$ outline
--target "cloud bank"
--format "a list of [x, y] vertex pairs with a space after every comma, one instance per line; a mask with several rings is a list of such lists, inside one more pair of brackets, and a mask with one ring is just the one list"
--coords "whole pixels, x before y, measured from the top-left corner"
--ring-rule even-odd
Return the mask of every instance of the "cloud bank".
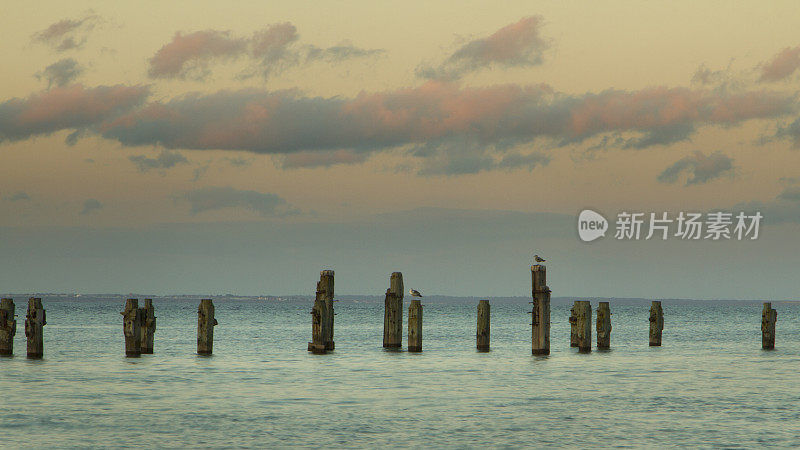
[[229, 186], [219, 186], [217, 187], [206, 187], [188, 192], [184, 197], [191, 205], [190, 213], [195, 214], [228, 208], [240, 208], [257, 213], [262, 216], [281, 216], [297, 214], [297, 210], [289, 205], [283, 198], [271, 193], [262, 193], [250, 190], [239, 190]]
[[783, 80], [794, 74], [797, 69], [800, 68], [800, 46], [795, 47], [788, 47], [784, 49], [776, 55], [768, 62], [761, 66], [761, 75], [758, 81], [767, 82], [774, 82]]

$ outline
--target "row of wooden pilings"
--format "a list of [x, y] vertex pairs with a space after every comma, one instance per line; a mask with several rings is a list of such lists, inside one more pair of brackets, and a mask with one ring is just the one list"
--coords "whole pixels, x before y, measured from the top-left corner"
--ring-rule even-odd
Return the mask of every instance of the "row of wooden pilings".
[[[153, 353], [156, 319], [152, 299], [145, 299], [144, 307], [138, 307], [138, 299], [127, 299], [122, 315], [126, 355], [132, 357]], [[312, 315], [312, 341], [308, 343], [308, 351], [323, 354], [334, 349], [334, 270], [323, 270], [320, 275]], [[550, 351], [550, 290], [546, 283], [546, 266], [537, 264], [531, 267], [532, 279], [532, 355], [548, 355]], [[383, 347], [396, 350], [402, 346], [403, 326], [403, 302], [404, 290], [402, 273], [394, 272], [391, 276], [385, 299]], [[570, 345], [581, 351], [592, 351], [592, 309], [589, 301], [575, 301], [570, 314]], [[25, 324], [28, 358], [39, 358], [43, 357], [43, 326], [47, 323], [41, 298], [29, 298]], [[217, 323], [212, 299], [202, 299], [198, 308], [197, 353], [201, 355], [212, 355], [214, 327]], [[3, 298], [0, 302], [0, 356], [13, 355], [13, 338], [16, 332], [15, 305], [11, 298]], [[408, 352], [422, 352], [422, 305], [420, 299], [414, 299], [409, 307], [408, 328]], [[488, 300], [479, 300], [477, 315], [476, 347], [480, 351], [488, 351], [490, 347], [490, 305]], [[609, 302], [600, 302], [596, 312], [597, 349], [610, 349], [611, 315]], [[762, 349], [773, 349], [775, 342], [775, 328], [777, 313], [770, 303], [764, 303], [762, 314]], [[649, 346], [660, 346], [664, 322], [661, 301], [653, 301], [650, 310]]]

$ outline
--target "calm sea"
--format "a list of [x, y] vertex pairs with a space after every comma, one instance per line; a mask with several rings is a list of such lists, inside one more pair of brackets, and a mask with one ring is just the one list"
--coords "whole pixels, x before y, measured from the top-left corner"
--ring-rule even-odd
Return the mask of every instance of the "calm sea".
[[0, 446], [9, 448], [42, 447], [595, 447], [800, 447], [800, 304], [773, 302], [778, 312], [776, 351], [761, 351], [761, 303], [751, 302], [664, 301], [665, 325], [662, 348], [648, 347], [649, 302], [612, 300], [612, 351], [581, 354], [569, 347], [568, 300], [553, 301], [550, 357], [531, 357], [529, 305], [526, 300], [492, 300], [491, 353], [475, 352], [476, 299], [424, 299], [424, 352], [417, 354], [382, 350], [383, 301], [342, 301], [336, 304], [335, 353], [313, 356], [305, 350], [311, 334], [310, 301], [217, 300], [214, 356], [195, 356], [197, 299], [155, 299], [157, 326], [154, 355], [124, 358], [121, 298], [44, 299], [47, 316], [44, 360], [25, 359], [24, 298], [16, 298], [18, 323], [14, 358], [0, 358]]

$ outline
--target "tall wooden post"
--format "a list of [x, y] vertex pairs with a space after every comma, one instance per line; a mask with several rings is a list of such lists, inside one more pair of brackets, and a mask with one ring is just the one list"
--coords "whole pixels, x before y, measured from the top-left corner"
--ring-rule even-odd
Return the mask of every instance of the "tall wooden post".
[[408, 329], [408, 352], [422, 352], [422, 335], [423, 315], [423, 311], [421, 303], [419, 299], [413, 299], [409, 308]]
[[775, 343], [775, 330], [777, 315], [777, 311], [771, 308], [771, 303], [766, 301], [763, 305], [762, 318], [762, 349], [774, 349]]
[[141, 346], [142, 338], [141, 334], [142, 316], [142, 312], [138, 307], [138, 299], [127, 299], [124, 311], [120, 312], [123, 317], [123, 331], [124, 335], [126, 356], [135, 357], [141, 355]]
[[533, 307], [531, 312], [532, 318], [532, 355], [549, 355], [550, 351], [550, 290], [546, 283], [546, 266], [538, 264], [531, 266]]
[[15, 306], [13, 299], [7, 298], [0, 299], [0, 356], [9, 356], [13, 355], [13, 342], [16, 331]]
[[154, 344], [154, 333], [156, 329], [156, 318], [154, 314], [154, 308], [152, 303], [152, 299], [145, 299], [145, 305], [142, 309], [142, 316], [141, 351], [142, 354], [153, 354]]
[[570, 327], [570, 347], [578, 347], [577, 328], [577, 301], [575, 301], [572, 308], [570, 310], [570, 315], [569, 319]]
[[597, 349], [610, 349], [610, 334], [612, 330], [611, 319], [612, 314], [610, 310], [609, 302], [600, 302], [597, 311], [596, 327], [597, 337]]
[[323, 324], [325, 316], [327, 318], [327, 308], [324, 300], [321, 299], [318, 292], [311, 312], [312, 318], [312, 339], [308, 344], [308, 351], [317, 354], [322, 354], [326, 353], [325, 337]]
[[211, 299], [202, 299], [198, 308], [197, 346], [197, 353], [200, 355], [210, 355], [213, 351], [213, 342], [214, 326], [218, 325], [215, 315], [215, 309]]
[[390, 277], [390, 287], [386, 290], [385, 304], [383, 348], [398, 348], [402, 346], [403, 328], [403, 308], [404, 286], [402, 272], [393, 272]]
[[333, 338], [334, 332], [334, 308], [333, 304], [334, 298], [334, 270], [323, 270], [320, 274], [320, 280], [317, 286], [317, 290], [321, 299], [325, 304], [324, 314], [322, 323], [323, 331], [323, 339], [326, 350], [334, 350], [335, 346]]
[[25, 324], [25, 332], [27, 339], [27, 356], [30, 358], [39, 358], [43, 357], [43, 326], [46, 325], [46, 315], [42, 303], [41, 298], [29, 298]]
[[591, 351], [592, 341], [591, 333], [592, 335], [592, 311], [590, 301], [577, 301], [576, 306], [577, 334], [577, 346], [580, 352], [587, 352]]
[[477, 309], [477, 333], [476, 337], [477, 343], [477, 350], [482, 351], [490, 351], [490, 305], [488, 300], [480, 300]]
[[660, 301], [652, 301], [651, 306], [649, 319], [650, 323], [649, 338], [649, 346], [661, 346], [662, 334], [664, 323], [662, 306]]

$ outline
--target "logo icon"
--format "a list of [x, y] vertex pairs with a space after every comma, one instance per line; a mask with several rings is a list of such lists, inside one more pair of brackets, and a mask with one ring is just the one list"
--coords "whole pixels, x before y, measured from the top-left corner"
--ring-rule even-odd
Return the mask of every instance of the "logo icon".
[[590, 242], [605, 236], [605, 234], [608, 229], [608, 221], [600, 214], [592, 210], [587, 209], [582, 211], [581, 211], [578, 217], [578, 233], [581, 240], [585, 242]]

